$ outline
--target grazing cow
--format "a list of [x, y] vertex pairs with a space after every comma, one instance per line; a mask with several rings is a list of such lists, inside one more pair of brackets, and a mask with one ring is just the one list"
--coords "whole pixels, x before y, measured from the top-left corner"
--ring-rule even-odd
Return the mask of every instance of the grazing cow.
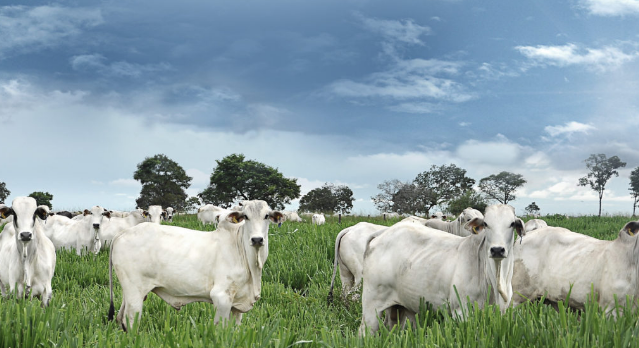
[[395, 219], [400, 218], [400, 217], [399, 213], [395, 212], [385, 212], [381, 215], [383, 215], [384, 220], [389, 219]]
[[198, 209], [197, 217], [200, 222], [205, 225], [208, 224], [212, 224], [216, 225], [220, 215], [226, 215], [232, 211], [224, 208], [223, 208], [210, 204], [206, 204]]
[[[341, 284], [342, 282], [342, 298], [347, 299], [348, 295], [359, 290], [363, 274], [364, 254], [366, 246], [372, 235], [384, 230], [389, 227], [365, 222], [361, 222], [343, 230], [336, 236], [334, 266], [328, 298], [328, 302], [331, 303], [333, 298], [333, 289], [338, 265], [339, 265]], [[353, 300], [358, 300], [357, 296], [354, 293]]]
[[13, 216], [12, 223], [7, 224], [0, 236], [0, 290], [4, 298], [11, 292], [17, 291], [17, 296], [22, 297], [28, 294], [31, 298], [35, 296], [40, 298], [43, 306], [47, 306], [52, 296], [52, 290], [51, 281], [54, 273], [56, 260], [55, 249], [52, 243], [43, 233], [41, 222], [48, 218], [48, 210], [41, 207], [37, 207], [36, 200], [30, 197], [18, 197], [13, 200], [11, 207], [5, 206], [0, 209], [0, 217], [5, 218]]
[[526, 232], [529, 232], [538, 229], [546, 227], [548, 227], [547, 223], [543, 220], [537, 219], [533, 219], [528, 221], [525, 223], [525, 228]]
[[164, 217], [164, 220], [167, 221], [172, 222], [173, 220], [174, 209], [171, 207], [167, 207], [165, 211], [166, 213]]
[[112, 320], [114, 316], [112, 270], [115, 270], [122, 287], [123, 301], [117, 319], [124, 329], [132, 327], [136, 316], [140, 319], [143, 301], [146, 295], [152, 291], [176, 309], [195, 301], [213, 303], [216, 308], [214, 322], [230, 320], [231, 315], [239, 325], [243, 313], [250, 310], [261, 295], [261, 278], [263, 267], [268, 255], [268, 236], [269, 222], [279, 223], [283, 214], [269, 208], [265, 201], [242, 201], [240, 210], [221, 217], [217, 233], [209, 233], [173, 226], [144, 223], [125, 230], [116, 236], [112, 242], [109, 267], [111, 301], [108, 319]]
[[302, 222], [304, 222], [303, 221], [297, 212], [289, 211], [282, 211], [283, 216], [284, 214], [284, 219], [283, 221]]
[[159, 205], [150, 205], [148, 208], [148, 214], [147, 214], [150, 219], [150, 222], [160, 224], [163, 216], [163, 211], [161, 206]]
[[585, 309], [585, 304], [591, 297], [591, 288], [595, 292], [594, 297], [601, 308], [614, 317], [616, 301], [622, 308], [626, 303], [626, 296], [630, 297], [631, 304], [636, 305], [639, 298], [639, 221], [629, 222], [621, 229], [617, 238], [611, 241], [601, 240], [559, 227], [548, 227], [536, 230], [528, 234], [521, 245], [516, 245], [515, 272], [513, 278], [513, 304], [517, 305], [528, 300], [536, 300], [543, 296], [545, 300], [553, 304], [566, 299], [570, 291], [569, 306], [578, 309]]
[[326, 223], [325, 216], [322, 214], [313, 214], [312, 219], [312, 224], [317, 225], [322, 225]]
[[488, 207], [484, 218], [475, 218], [468, 224], [479, 233], [465, 238], [410, 223], [395, 224], [369, 242], [364, 259], [361, 335], [366, 335], [367, 329], [374, 333], [379, 329], [378, 318], [382, 311], [391, 310], [391, 316], [386, 318], [388, 325], [392, 326], [399, 319], [403, 325], [409, 318], [413, 324], [422, 299], [436, 308], [449, 309], [458, 317], [468, 310], [467, 299], [472, 303], [476, 302], [482, 307], [487, 300], [492, 304], [497, 303], [503, 313], [509, 305], [512, 295], [511, 281], [514, 261], [513, 246], [515, 239], [514, 230], [521, 236], [525, 233], [523, 221], [516, 217], [514, 208], [507, 205], [494, 205]]
[[479, 211], [475, 209], [469, 207], [469, 208], [464, 209], [457, 219], [450, 221], [444, 221], [436, 219], [429, 219], [424, 222], [425, 226], [440, 230], [459, 236], [466, 237], [471, 235], [475, 233], [468, 225], [474, 218], [484, 218], [483, 214]]

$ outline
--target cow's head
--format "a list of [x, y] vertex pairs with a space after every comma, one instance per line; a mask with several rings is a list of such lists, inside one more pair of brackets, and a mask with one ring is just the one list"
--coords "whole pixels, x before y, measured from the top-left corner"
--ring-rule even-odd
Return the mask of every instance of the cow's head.
[[167, 219], [168, 221], [172, 221], [174, 212], [174, 209], [171, 207], [167, 207], [166, 210], [167, 215]]
[[445, 215], [441, 212], [435, 212], [437, 213], [433, 213], [430, 217], [432, 219], [446, 220], [447, 216]]
[[30, 197], [16, 197], [13, 201], [11, 207], [6, 206], [0, 207], [0, 217], [5, 219], [13, 215], [13, 227], [15, 228], [17, 241], [21, 242], [25, 244], [31, 242], [36, 236], [34, 230], [35, 230], [36, 218], [38, 218], [44, 221], [47, 219], [49, 210], [42, 206], [38, 207], [35, 199]]
[[469, 207], [464, 209], [457, 219], [458, 223], [460, 223], [463, 228], [467, 230], [473, 234], [478, 234], [481, 229], [479, 226], [471, 226], [470, 222], [476, 218], [484, 219], [484, 215], [478, 210]]
[[150, 218], [150, 221], [154, 223], [160, 224], [160, 223], [162, 216], [162, 207], [159, 205], [150, 205], [148, 209], [148, 214]]
[[[110, 212], [105, 210], [103, 207], [99, 206], [93, 206], [90, 211], [91, 219], [91, 227], [97, 232], [99, 230], [102, 223], [104, 217], [110, 218], [111, 216]], [[87, 215], [86, 210], [85, 211], [85, 215]]]

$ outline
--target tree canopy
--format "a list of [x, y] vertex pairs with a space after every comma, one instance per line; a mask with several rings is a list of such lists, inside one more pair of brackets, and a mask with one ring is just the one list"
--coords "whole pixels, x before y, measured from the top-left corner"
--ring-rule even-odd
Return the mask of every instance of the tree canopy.
[[149, 205], [160, 205], [164, 208], [170, 206], [176, 209], [181, 210], [185, 206], [187, 195], [185, 191], [190, 185], [192, 178], [188, 176], [182, 167], [174, 161], [161, 153], [152, 157], [146, 157], [142, 162], [137, 165], [137, 169], [134, 173], [134, 179], [138, 181], [142, 184], [140, 195], [136, 200], [137, 208], [147, 209]]
[[300, 187], [297, 183], [297, 179], [285, 178], [277, 169], [253, 160], [245, 160], [245, 156], [241, 154], [232, 154], [216, 161], [217, 165], [210, 177], [210, 183], [208, 187], [198, 194], [204, 203], [217, 205], [226, 208], [231, 207], [237, 200], [252, 200], [257, 199], [266, 201], [272, 209], [283, 209], [285, 204], [289, 204], [291, 200], [300, 197]]
[[631, 172], [630, 177], [630, 189], [631, 195], [633, 199], [633, 216], [635, 216], [636, 207], [639, 205], [639, 167], [637, 167]]
[[477, 210], [483, 213], [488, 205], [488, 204], [482, 195], [469, 188], [465, 193], [458, 197], [452, 200], [450, 200], [446, 209], [447, 211], [456, 216], [458, 216], [465, 209], [469, 207]]
[[492, 199], [500, 203], [505, 204], [516, 199], [515, 191], [527, 182], [521, 174], [516, 174], [511, 172], [503, 171], [498, 174], [494, 174], [481, 179], [479, 183], [479, 189], [490, 199]]
[[534, 215], [532, 216], [539, 214], [540, 210], [539, 206], [534, 201], [526, 207], [525, 210], [529, 215]]
[[35, 199], [38, 206], [41, 205], [45, 205], [52, 209], [52, 203], [50, 202], [53, 198], [53, 195], [47, 192], [43, 192], [37, 191], [32, 193], [27, 197], [31, 197]]
[[352, 210], [354, 198], [352, 190], [348, 186], [344, 185], [336, 186], [331, 183], [325, 183], [322, 187], [314, 189], [310, 191], [300, 199], [300, 205], [299, 210], [306, 212], [341, 213], [348, 214]]
[[428, 171], [418, 174], [414, 181], [419, 188], [419, 192], [424, 195], [424, 213], [428, 214], [431, 208], [449, 201], [460, 196], [468, 190], [475, 184], [475, 180], [466, 176], [466, 170], [458, 167], [454, 164], [437, 166], [433, 165]]
[[599, 212], [598, 216], [601, 216], [601, 204], [605, 189], [605, 186], [612, 176], [619, 176], [617, 169], [626, 166], [626, 163], [621, 161], [618, 156], [613, 156], [609, 158], [604, 154], [591, 154], [585, 161], [587, 169], [591, 171], [586, 176], [579, 179], [578, 186], [590, 186], [590, 188], [598, 193], [599, 199]]
[[4, 182], [0, 182], [0, 203], [4, 203], [5, 199], [12, 193], [6, 188], [6, 184]]

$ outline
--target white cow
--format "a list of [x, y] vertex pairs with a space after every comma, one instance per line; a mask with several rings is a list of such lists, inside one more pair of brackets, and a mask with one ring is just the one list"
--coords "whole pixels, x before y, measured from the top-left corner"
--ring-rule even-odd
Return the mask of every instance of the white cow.
[[448, 215], [445, 215], [441, 212], [434, 212], [430, 217], [431, 219], [446, 220], [447, 216]]
[[110, 212], [105, 211], [101, 206], [95, 206], [90, 210], [85, 210], [83, 215], [79, 219], [77, 216], [72, 219], [68, 219], [67, 217], [58, 215], [50, 216], [44, 226], [43, 231], [47, 237], [51, 240], [56, 250], [64, 249], [75, 250], [77, 255], [81, 255], [84, 249], [97, 254], [101, 247], [100, 232], [104, 217], [110, 217]]
[[205, 225], [208, 224], [212, 224], [217, 225], [217, 221], [221, 215], [226, 215], [232, 211], [224, 208], [223, 208], [210, 204], [206, 204], [198, 209], [197, 217], [200, 222]]
[[304, 222], [303, 221], [297, 212], [291, 211], [282, 211], [282, 213], [284, 216], [284, 221], [300, 222]]
[[401, 222], [408, 222], [417, 223], [423, 225], [425, 225], [426, 221], [428, 221], [428, 219], [416, 216], [409, 216], [400, 221]]
[[[331, 303], [333, 298], [333, 289], [338, 265], [339, 265], [341, 284], [342, 282], [342, 298], [347, 299], [348, 295], [359, 290], [363, 274], [364, 255], [368, 241], [370, 240], [371, 236], [388, 228], [388, 226], [383, 226], [365, 222], [361, 222], [354, 225], [343, 230], [336, 236], [334, 266], [328, 298], [328, 302]], [[357, 296], [353, 295], [353, 300], [357, 300]]]
[[239, 325], [243, 313], [249, 311], [260, 297], [262, 270], [268, 255], [268, 229], [271, 222], [279, 223], [283, 215], [279, 212], [271, 210], [265, 201], [243, 201], [240, 211], [231, 212], [221, 218], [216, 233], [201, 232], [174, 226], [144, 223], [125, 230], [116, 236], [112, 243], [109, 266], [111, 303], [108, 317], [112, 320], [114, 316], [112, 270], [115, 270], [122, 287], [123, 301], [117, 319], [125, 330], [132, 325], [136, 316], [140, 319], [144, 298], [151, 290], [176, 309], [191, 302], [212, 302], [216, 308], [214, 323], [233, 317]]
[[325, 216], [322, 214], [313, 214], [312, 219], [312, 224], [317, 225], [322, 225], [326, 223]]
[[400, 217], [399, 213], [395, 212], [386, 212], [382, 213], [382, 217], [383, 216], [385, 220], [388, 219], [396, 219]]
[[150, 205], [148, 208], [148, 217], [150, 218], [150, 222], [158, 224], [160, 224], [162, 219], [163, 214], [163, 210], [161, 206], [159, 205]]
[[525, 228], [526, 232], [529, 232], [538, 229], [546, 227], [548, 227], [547, 223], [543, 220], [539, 219], [534, 219], [527, 221], [525, 224]]
[[133, 211], [125, 218], [121, 218], [111, 217], [108, 221], [104, 222], [100, 229], [99, 238], [102, 243], [102, 249], [107, 248], [111, 243], [113, 239], [117, 234], [119, 232], [125, 229], [129, 228], [146, 221], [144, 214], [144, 212]]
[[639, 297], [639, 220], [625, 224], [617, 238], [611, 241], [601, 240], [558, 227], [546, 227], [529, 233], [520, 246], [517, 242], [516, 250], [515, 273], [513, 277], [514, 305], [518, 305], [527, 299], [535, 300], [543, 296], [552, 303], [565, 301], [570, 290], [569, 307], [584, 309], [593, 289], [595, 293], [594, 297], [601, 308], [609, 314], [615, 315], [615, 301], [623, 308], [626, 303], [626, 295], [635, 306]]
[[470, 207], [463, 210], [459, 217], [452, 221], [444, 221], [437, 219], [429, 219], [424, 222], [425, 226], [444, 231], [455, 235], [464, 237], [469, 236], [475, 233], [472, 229], [468, 224], [475, 218], [484, 218], [483, 214], [479, 211]]
[[41, 221], [47, 220], [48, 210], [36, 206], [36, 200], [30, 197], [18, 197], [13, 200], [11, 207], [5, 206], [0, 209], [0, 217], [5, 218], [13, 216], [12, 223], [7, 224], [0, 235], [0, 290], [4, 298], [8, 295], [7, 286], [10, 293], [17, 290], [17, 297], [23, 297], [26, 293], [31, 297], [36, 296], [40, 298], [43, 306], [47, 306], [52, 296], [52, 290], [51, 281], [54, 273], [56, 260], [55, 249], [52, 242], [43, 234]]
[[166, 213], [163, 220], [171, 222], [173, 221], [174, 208], [170, 207], [167, 207], [165, 211], [166, 211]]
[[[391, 327], [399, 319], [403, 325], [409, 318], [413, 324], [422, 299], [436, 308], [449, 309], [458, 317], [468, 310], [467, 298], [482, 307], [488, 298], [490, 304], [496, 303], [503, 313], [509, 305], [512, 295], [511, 282], [514, 262], [513, 247], [515, 239], [514, 230], [521, 236], [525, 233], [523, 221], [516, 217], [513, 207], [506, 205], [488, 206], [484, 219], [475, 217], [469, 224], [480, 233], [464, 238], [415, 224], [405, 223], [392, 226], [369, 242], [364, 261], [361, 335], [366, 335], [367, 329], [374, 333], [379, 329], [378, 318], [383, 310], [391, 310], [391, 318], [385, 318]], [[400, 314], [396, 319], [394, 313]]]

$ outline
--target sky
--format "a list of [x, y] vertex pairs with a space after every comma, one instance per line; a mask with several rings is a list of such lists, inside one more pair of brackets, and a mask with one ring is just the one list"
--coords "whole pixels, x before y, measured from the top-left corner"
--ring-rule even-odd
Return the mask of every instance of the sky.
[[[216, 161], [235, 152], [278, 169], [285, 177], [297, 179], [303, 194], [328, 182], [351, 187], [355, 198], [353, 213], [378, 214], [371, 200], [384, 180], [410, 181], [433, 165], [455, 164], [476, 180], [504, 171], [522, 174], [527, 181], [511, 203], [519, 214], [534, 200], [544, 214], [596, 215], [599, 197], [589, 188], [576, 185], [587, 172], [584, 160], [591, 154], [615, 155], [628, 164], [607, 184], [603, 202], [603, 213], [630, 215], [629, 174], [639, 163], [639, 0], [542, 0], [529, 2], [448, 0], [369, 0], [170, 1], [162, 0], [0, 1], [0, 139], [4, 150], [0, 159], [0, 179], [12, 193], [5, 202], [38, 190], [52, 193], [54, 209], [76, 210], [98, 205], [117, 210], [133, 210], [142, 185], [132, 178], [139, 162], [162, 153], [182, 166], [193, 179], [187, 193], [193, 197], [207, 186]], [[286, 208], [297, 209], [298, 199]]]

